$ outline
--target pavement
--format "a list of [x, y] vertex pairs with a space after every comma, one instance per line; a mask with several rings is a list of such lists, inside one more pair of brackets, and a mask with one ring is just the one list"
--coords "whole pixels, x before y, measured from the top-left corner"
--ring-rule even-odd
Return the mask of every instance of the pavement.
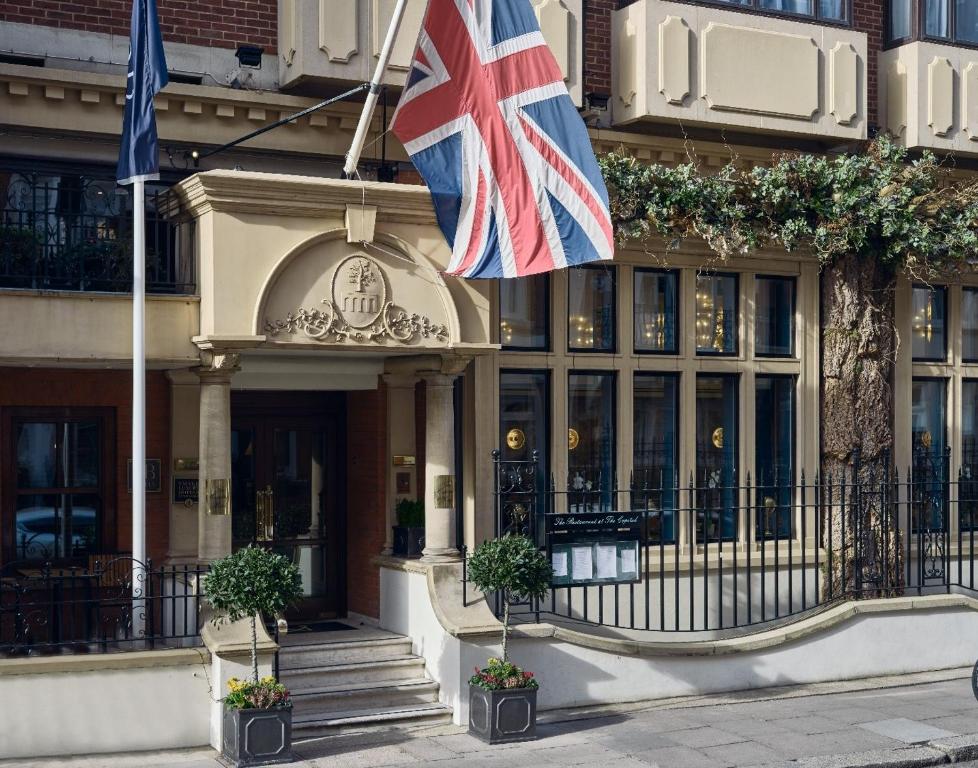
[[[430, 764], [436, 768], [545, 768], [549, 766], [599, 766], [603, 768], [742, 768], [896, 768], [953, 764], [978, 767], [978, 704], [972, 694], [968, 669], [899, 677], [797, 687], [583, 710], [542, 713], [536, 741], [514, 745], [487, 746], [453, 725], [413, 731], [365, 732], [304, 741], [294, 746], [302, 768], [407, 768]], [[121, 755], [0, 762], [1, 768], [216, 768], [219, 764], [209, 749]]]

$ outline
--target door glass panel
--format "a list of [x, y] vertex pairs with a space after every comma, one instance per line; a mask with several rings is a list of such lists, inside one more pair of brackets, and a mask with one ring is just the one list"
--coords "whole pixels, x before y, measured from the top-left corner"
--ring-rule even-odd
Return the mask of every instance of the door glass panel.
[[794, 376], [757, 376], [756, 380], [755, 403], [756, 435], [755, 439], [756, 495], [758, 510], [756, 537], [761, 538], [785, 538], [791, 535], [791, 500], [793, 481], [794, 429]]
[[67, 523], [62, 505], [62, 496], [54, 494], [22, 494], [17, 496], [15, 516], [15, 560], [51, 560], [65, 557], [63, 544], [67, 531]]
[[313, 520], [313, 510], [312, 461], [310, 436], [308, 432], [291, 429], [276, 429], [274, 433], [274, 536], [276, 540], [308, 538]]
[[614, 480], [616, 443], [614, 419], [615, 387], [614, 373], [570, 373], [569, 378], [569, 408], [568, 463], [570, 479], [570, 490], [587, 494], [587, 502], [593, 504], [600, 502], [602, 506], [610, 505]]
[[738, 381], [735, 375], [697, 376], [696, 395], [697, 509], [697, 535], [699, 541], [733, 538], [736, 534], [737, 502], [736, 478], [738, 433], [737, 426], [738, 402]]
[[664, 375], [636, 374], [634, 384], [633, 434], [634, 438], [633, 465], [635, 469], [633, 507], [649, 510], [649, 540], [653, 543], [675, 543], [675, 522], [678, 445], [678, 375]]
[[319, 543], [314, 544], [274, 545], [273, 550], [292, 561], [299, 570], [302, 581], [302, 596], [308, 598], [315, 598], [324, 596], [328, 592], [326, 561], [326, 548]]
[[56, 478], [56, 445], [57, 425], [50, 423], [25, 423], [18, 426], [17, 449], [17, 486], [22, 489], [33, 488], [53, 488], [58, 484]]
[[65, 477], [69, 486], [80, 488], [95, 488], [99, 482], [99, 468], [100, 456], [98, 423], [89, 422], [72, 422], [66, 425], [68, 438], [65, 442], [66, 466]]
[[942, 379], [914, 379], [912, 384], [913, 514], [914, 529], [943, 530], [947, 523], [945, 515], [945, 492], [948, 469], [946, 451], [946, 381]]
[[232, 537], [235, 546], [242, 546], [254, 540], [256, 531], [256, 488], [255, 461], [256, 435], [253, 429], [231, 429], [231, 454], [232, 476], [231, 492], [232, 514]]

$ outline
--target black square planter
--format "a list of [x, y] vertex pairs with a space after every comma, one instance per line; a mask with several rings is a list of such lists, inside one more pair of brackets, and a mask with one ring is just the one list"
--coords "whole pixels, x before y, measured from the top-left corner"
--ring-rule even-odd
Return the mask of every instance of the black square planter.
[[392, 552], [395, 557], [408, 558], [416, 558], [421, 557], [424, 546], [425, 534], [425, 527], [419, 527], [393, 526], [393, 539]]
[[224, 709], [222, 762], [234, 768], [245, 768], [293, 762], [294, 758], [291, 748], [292, 706], [267, 709]]
[[470, 684], [469, 719], [469, 733], [489, 744], [498, 744], [534, 740], [536, 736], [536, 715], [537, 689], [508, 689], [493, 691], [488, 691]]

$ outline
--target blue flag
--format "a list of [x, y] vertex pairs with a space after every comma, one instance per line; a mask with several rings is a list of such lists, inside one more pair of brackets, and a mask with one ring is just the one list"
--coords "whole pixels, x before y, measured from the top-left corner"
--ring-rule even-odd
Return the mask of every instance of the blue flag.
[[167, 68], [158, 18], [156, 0], [133, 0], [124, 125], [117, 172], [117, 183], [127, 185], [138, 179], [154, 180], [159, 178], [158, 139], [153, 101], [154, 97], [168, 82]]

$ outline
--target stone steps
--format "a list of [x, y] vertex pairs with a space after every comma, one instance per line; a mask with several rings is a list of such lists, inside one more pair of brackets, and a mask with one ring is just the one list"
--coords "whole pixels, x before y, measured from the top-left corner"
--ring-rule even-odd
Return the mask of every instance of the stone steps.
[[315, 715], [307, 714], [293, 714], [293, 734], [295, 739], [306, 739], [352, 731], [388, 728], [406, 729], [450, 724], [452, 720], [452, 708], [439, 704], [432, 704], [339, 712]]
[[394, 635], [389, 638], [332, 642], [286, 645], [280, 650], [279, 668], [282, 672], [295, 669], [306, 669], [319, 666], [383, 660], [412, 655], [412, 645], [409, 638]]
[[423, 677], [425, 664], [422, 658], [411, 655], [401, 655], [378, 661], [367, 661], [316, 666], [281, 670], [281, 674], [287, 677], [291, 690], [295, 692], [324, 686], [381, 681], [405, 680]]

